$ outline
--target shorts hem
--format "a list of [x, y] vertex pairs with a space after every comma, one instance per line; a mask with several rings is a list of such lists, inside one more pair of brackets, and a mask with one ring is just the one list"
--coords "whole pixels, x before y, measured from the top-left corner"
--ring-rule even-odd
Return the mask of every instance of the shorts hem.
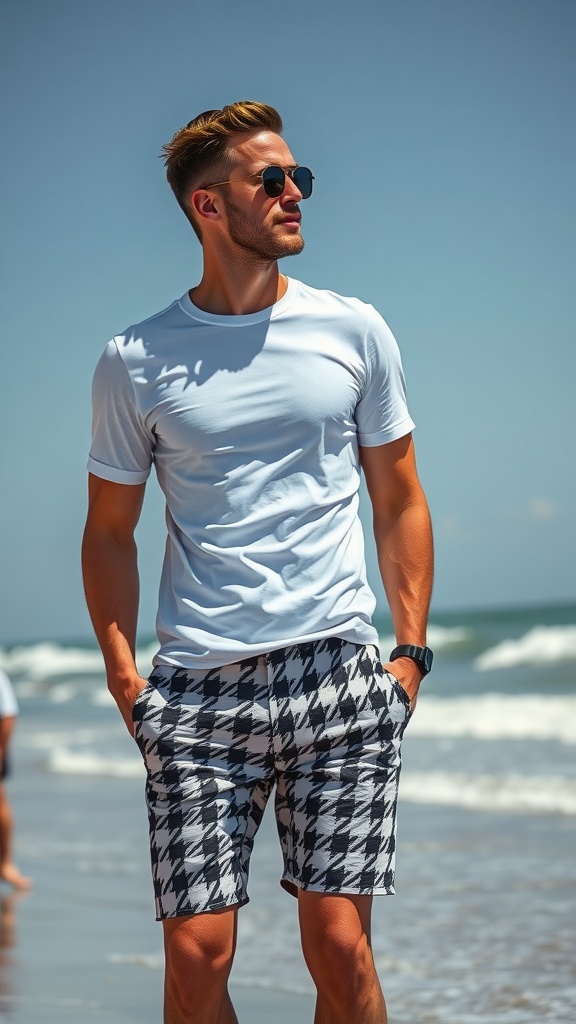
[[156, 913], [156, 921], [160, 922], [181, 917], [196, 916], [200, 914], [209, 913], [217, 910], [235, 907], [241, 908], [250, 902], [248, 895], [243, 897], [227, 900], [194, 909], [187, 909], [179, 910], [173, 913], [168, 913], [162, 914]]
[[385, 886], [363, 887], [354, 886], [332, 887], [327, 887], [320, 884], [303, 884], [289, 876], [283, 876], [280, 880], [280, 885], [291, 895], [297, 898], [299, 888], [305, 891], [337, 895], [363, 895], [386, 896], [396, 895], [396, 891], [394, 886]]

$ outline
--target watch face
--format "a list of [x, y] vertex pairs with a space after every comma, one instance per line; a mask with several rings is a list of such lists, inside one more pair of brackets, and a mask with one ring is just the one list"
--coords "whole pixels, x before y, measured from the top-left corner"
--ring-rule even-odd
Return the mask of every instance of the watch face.
[[431, 671], [432, 666], [433, 656], [432, 651], [428, 648], [424, 648], [423, 655], [424, 668], [427, 673]]

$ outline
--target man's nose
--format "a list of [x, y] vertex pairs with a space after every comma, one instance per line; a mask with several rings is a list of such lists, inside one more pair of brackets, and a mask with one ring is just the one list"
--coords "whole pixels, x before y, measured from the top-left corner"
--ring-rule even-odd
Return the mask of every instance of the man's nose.
[[289, 201], [297, 203], [303, 199], [303, 195], [296, 184], [290, 176], [286, 174], [284, 191], [281, 198], [284, 200], [288, 199]]

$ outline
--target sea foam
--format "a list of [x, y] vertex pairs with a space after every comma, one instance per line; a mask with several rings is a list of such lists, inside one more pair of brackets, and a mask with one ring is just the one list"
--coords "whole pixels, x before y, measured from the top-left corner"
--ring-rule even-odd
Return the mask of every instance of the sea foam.
[[87, 649], [63, 646], [54, 643], [46, 642], [42, 643], [14, 647], [10, 652], [0, 651], [0, 666], [10, 675], [24, 676], [32, 682], [67, 675], [101, 674], [103, 670], [102, 655], [98, 649]]
[[143, 774], [143, 763], [139, 757], [127, 757], [105, 758], [89, 750], [74, 750], [64, 747], [58, 747], [50, 752], [47, 763], [48, 770], [58, 774], [74, 775], [103, 776], [122, 778], [140, 778]]
[[[100, 650], [96, 648], [84, 648], [68, 646], [48, 642], [17, 646], [8, 651], [0, 649], [0, 666], [11, 676], [21, 677], [30, 682], [37, 683], [64, 676], [73, 676], [78, 677], [104, 674], [104, 665]], [[139, 649], [137, 653], [137, 661], [143, 672], [148, 675], [151, 669], [152, 659], [159, 645], [155, 642], [147, 646]]]
[[549, 740], [576, 745], [576, 696], [540, 695], [523, 694], [509, 695], [498, 693], [487, 693], [471, 697], [439, 698], [424, 695], [419, 698], [415, 713], [409, 724], [409, 734], [417, 736], [454, 738], [468, 737], [483, 740]]
[[560, 625], [547, 627], [539, 626], [534, 627], [521, 637], [516, 639], [507, 639], [483, 652], [473, 661], [473, 667], [479, 671], [486, 671], [509, 668], [524, 664], [537, 665], [544, 665], [566, 660], [576, 660], [576, 625]]
[[[464, 627], [459, 626], [447, 627], [429, 623], [427, 630], [427, 644], [437, 653], [442, 650], [473, 640], [474, 636], [472, 631]], [[380, 635], [379, 640], [379, 647], [383, 662], [388, 654], [396, 645], [396, 638], [392, 635]]]
[[535, 776], [510, 774], [496, 775], [483, 774], [475, 775], [462, 772], [437, 772], [415, 773], [406, 772], [401, 776], [399, 798], [416, 803], [459, 806], [477, 810], [551, 812], [571, 815], [576, 814], [576, 781], [559, 776]]
[[[101, 652], [95, 647], [80, 647], [48, 642], [17, 646], [9, 650], [0, 649], [0, 666], [22, 686], [40, 684], [55, 679], [91, 677], [105, 675]], [[565, 660], [576, 660], [576, 625], [536, 626], [519, 638], [506, 639], [478, 655], [473, 662], [474, 669], [482, 672], [494, 669], [505, 669], [524, 664], [549, 664]], [[475, 642], [474, 630], [463, 626], [442, 626], [431, 623], [428, 629], [428, 642], [437, 654]], [[148, 676], [158, 643], [155, 641], [138, 649], [137, 658], [139, 669], [144, 676]], [[396, 643], [394, 636], [386, 635], [378, 638], [383, 659]]]

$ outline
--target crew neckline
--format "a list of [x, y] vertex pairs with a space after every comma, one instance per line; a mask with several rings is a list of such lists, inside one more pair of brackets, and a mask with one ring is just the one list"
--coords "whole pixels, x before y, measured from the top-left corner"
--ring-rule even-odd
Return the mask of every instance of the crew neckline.
[[287, 288], [282, 298], [272, 305], [256, 312], [242, 315], [232, 315], [212, 314], [195, 306], [191, 299], [188, 290], [178, 301], [179, 306], [186, 315], [193, 319], [207, 324], [231, 327], [242, 327], [272, 319], [285, 312], [292, 302], [296, 295], [299, 282], [285, 275], [287, 282]]

